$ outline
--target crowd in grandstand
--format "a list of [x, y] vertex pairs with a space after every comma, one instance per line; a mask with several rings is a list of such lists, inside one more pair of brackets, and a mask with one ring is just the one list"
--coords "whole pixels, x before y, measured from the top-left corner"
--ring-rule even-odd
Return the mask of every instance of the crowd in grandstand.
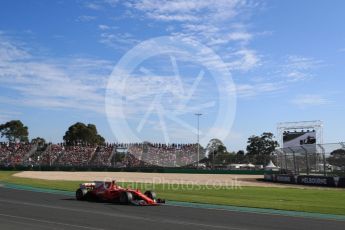
[[28, 155], [34, 146], [28, 143], [1, 143], [0, 146], [0, 164], [5, 165], [19, 165], [23, 164], [24, 159], [28, 157]]
[[98, 146], [92, 159], [90, 159], [90, 165], [95, 166], [111, 166], [111, 160], [113, 152], [114, 146], [115, 145], [108, 145], [106, 146]]
[[95, 152], [95, 148], [94, 147], [84, 146], [66, 146], [62, 155], [57, 158], [56, 162], [54, 162], [55, 165], [74, 166], [88, 166], [88, 164], [92, 156]]
[[64, 152], [64, 145], [62, 144], [50, 144], [41, 156], [36, 158], [37, 159], [39, 164], [45, 165], [49, 165], [50, 166], [54, 164], [58, 157], [62, 155]]
[[169, 145], [157, 143], [158, 144], [144, 143], [134, 144], [129, 145], [128, 150], [129, 155], [126, 163], [133, 167], [133, 166], [139, 166], [143, 164], [148, 165], [155, 165], [167, 167], [175, 167], [189, 165], [197, 160], [197, 144], [173, 144]]
[[9, 157], [9, 153], [11, 152], [8, 148], [8, 144], [6, 143], [0, 143], [0, 163], [2, 163]]
[[[109, 144], [102, 146], [95, 146], [81, 145], [67, 146], [63, 144], [45, 144], [45, 147], [37, 148], [37, 144], [21, 143], [0, 143], [0, 166], [6, 166], [27, 165], [34, 166], [87, 166], [110, 167], [115, 165], [123, 167], [137, 167], [154, 166], [175, 167], [189, 165], [196, 161], [197, 151], [197, 144], [174, 144], [168, 145], [158, 143], [154, 144], [146, 142], [144, 143], [131, 143], [127, 144], [123, 143]], [[122, 158], [116, 157], [122, 154]]]

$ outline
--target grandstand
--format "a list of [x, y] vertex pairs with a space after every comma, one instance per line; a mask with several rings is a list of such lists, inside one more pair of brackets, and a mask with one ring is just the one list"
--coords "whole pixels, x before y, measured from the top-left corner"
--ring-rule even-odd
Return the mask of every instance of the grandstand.
[[[158, 143], [153, 144], [145, 142], [143, 143], [119, 143], [109, 144], [102, 146], [83, 146], [81, 145], [67, 146], [63, 144], [47, 144], [43, 146], [38, 146], [37, 144], [15, 143], [0, 143], [0, 166], [5, 167], [27, 166], [32, 167], [42, 166], [55, 167], [95, 167], [99, 168], [120, 167], [175, 167], [192, 166], [197, 159], [197, 144], [173, 144], [169, 145]], [[203, 156], [205, 151], [202, 148]]]
[[97, 147], [95, 152], [91, 158], [90, 157], [89, 165], [94, 166], [100, 167], [104, 166], [108, 167], [111, 166], [111, 161], [115, 153], [113, 152], [117, 149], [113, 147], [115, 146], [113, 145], [109, 145], [111, 146], [99, 146]]

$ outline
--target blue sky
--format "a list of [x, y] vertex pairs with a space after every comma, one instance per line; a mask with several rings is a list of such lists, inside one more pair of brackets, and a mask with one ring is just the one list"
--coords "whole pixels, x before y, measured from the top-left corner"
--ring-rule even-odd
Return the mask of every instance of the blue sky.
[[[0, 2], [0, 123], [19, 118], [29, 127], [30, 137], [40, 136], [52, 142], [61, 141], [64, 133], [70, 125], [78, 121], [96, 124], [99, 132], [110, 142], [127, 136], [129, 141], [134, 141], [133, 134], [141, 140], [178, 142], [183, 143], [196, 141], [196, 112], [202, 113], [200, 120], [201, 139], [205, 145], [207, 134], [219, 135], [230, 150], [245, 149], [247, 137], [254, 134], [258, 135], [265, 131], [275, 132], [277, 123], [285, 121], [324, 120], [324, 142], [336, 142], [345, 140], [343, 117], [345, 113], [344, 99], [345, 47], [345, 13], [345, 2], [341, 0], [328, 1], [324, 0], [256, 1], [245, 0], [191, 1], [182, 0], [174, 1], [143, 0], [133, 1], [103, 0], [77, 1], [10, 0]], [[209, 48], [227, 68], [224, 72], [235, 85], [236, 91], [219, 82], [209, 69], [197, 61], [208, 59], [198, 53], [189, 57], [178, 53], [165, 53], [150, 57], [133, 67], [123, 91], [110, 96], [121, 101], [110, 114], [106, 112], [106, 96], [110, 83], [114, 84], [113, 71], [130, 51], [136, 51], [144, 41], [162, 36], [168, 36]], [[127, 124], [133, 135], [126, 136], [126, 132], [111, 121], [120, 121]], [[153, 47], [146, 55], [161, 51], [161, 47]], [[229, 124], [232, 128], [215, 123], [217, 119]], [[228, 107], [229, 114], [223, 113], [221, 108]], [[237, 104], [225, 104], [233, 99]], [[122, 114], [116, 110], [121, 104]], [[158, 94], [159, 102], [153, 103]], [[215, 63], [212, 67], [220, 69]], [[116, 75], [115, 82], [121, 77]], [[156, 109], [150, 110], [152, 104]]]

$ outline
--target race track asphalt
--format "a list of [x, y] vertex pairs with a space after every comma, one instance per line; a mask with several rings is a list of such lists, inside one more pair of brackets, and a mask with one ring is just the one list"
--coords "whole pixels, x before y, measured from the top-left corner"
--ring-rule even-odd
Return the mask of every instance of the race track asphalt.
[[142, 207], [103, 203], [76, 201], [73, 197], [63, 195], [33, 192], [4, 188], [0, 188], [0, 229], [9, 230], [29, 230], [33, 229], [37, 230], [46, 229], [84, 229], [88, 230], [113, 229], [136, 229], [140, 230], [153, 229], [172, 229], [177, 230], [194, 229], [219, 229], [242, 230], [260, 229], [264, 230], [277, 229], [303, 229], [318, 230], [345, 229], [345, 221], [337, 221], [264, 214], [247, 213], [231, 211], [171, 206], [167, 205], [151, 207]]

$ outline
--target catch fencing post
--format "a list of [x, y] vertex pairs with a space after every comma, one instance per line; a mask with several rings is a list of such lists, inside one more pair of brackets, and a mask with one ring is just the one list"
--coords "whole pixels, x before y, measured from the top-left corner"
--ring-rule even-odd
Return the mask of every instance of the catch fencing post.
[[293, 162], [294, 170], [294, 174], [296, 174], [296, 158], [294, 150], [290, 147], [289, 148], [293, 154]]
[[284, 155], [285, 167], [286, 173], [288, 168], [287, 165], [287, 155], [286, 151], [284, 151]]
[[326, 162], [325, 151], [324, 147], [320, 144], [317, 146], [319, 146], [322, 152], [323, 160], [323, 166], [324, 176], [326, 176], [327, 175], [326, 170]]
[[[340, 144], [345, 151], [345, 143], [343, 142], [340, 143]], [[345, 169], [343, 169], [344, 170], [345, 172]]]
[[305, 151], [306, 157], [306, 165], [307, 169], [306, 167], [307, 173], [308, 176], [309, 174], [309, 160], [307, 148], [306, 150], [302, 145], [301, 148]]

